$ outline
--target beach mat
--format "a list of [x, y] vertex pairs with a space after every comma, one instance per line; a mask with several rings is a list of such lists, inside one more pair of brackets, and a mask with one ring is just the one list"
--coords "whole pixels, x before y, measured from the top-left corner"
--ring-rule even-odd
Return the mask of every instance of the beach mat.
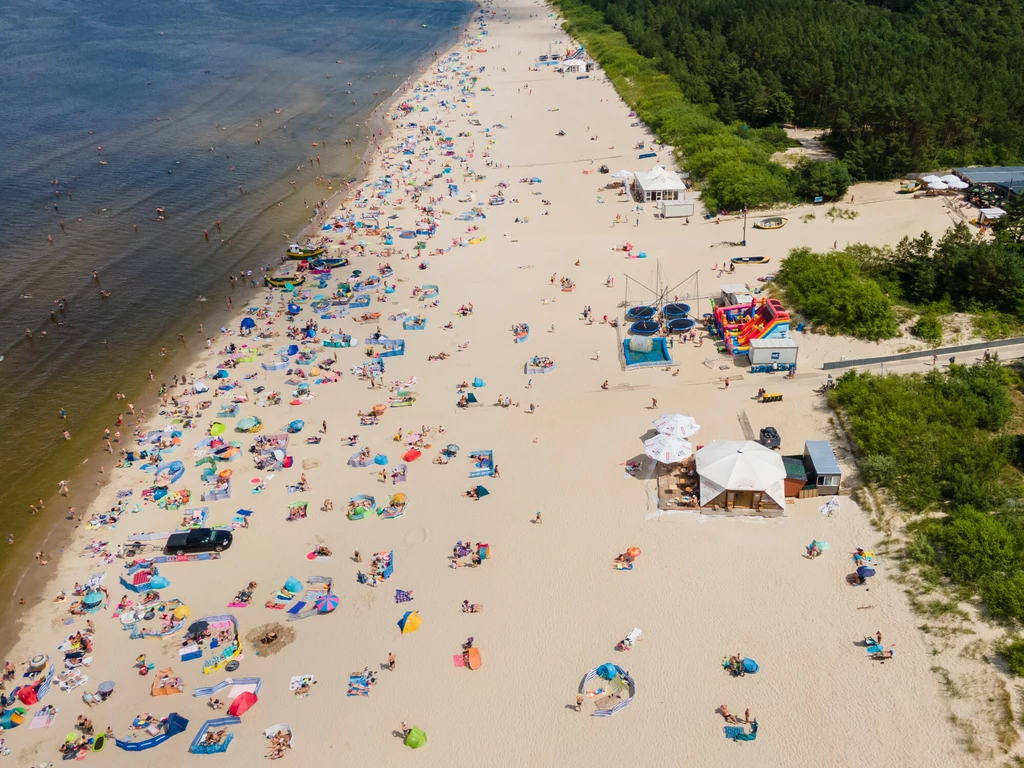
[[305, 607], [306, 603], [305, 601], [299, 601], [294, 605], [288, 609], [287, 613], [290, 614], [295, 615]]
[[741, 726], [730, 726], [724, 726], [724, 731], [726, 739], [736, 740], [738, 736], [746, 734], [746, 729]]
[[453, 666], [461, 668], [465, 667], [465, 660], [463, 654], [453, 654]]
[[54, 723], [56, 718], [56, 714], [46, 714], [42, 712], [38, 712], [32, 719], [30, 725], [30, 729], [43, 729], [51, 727]]

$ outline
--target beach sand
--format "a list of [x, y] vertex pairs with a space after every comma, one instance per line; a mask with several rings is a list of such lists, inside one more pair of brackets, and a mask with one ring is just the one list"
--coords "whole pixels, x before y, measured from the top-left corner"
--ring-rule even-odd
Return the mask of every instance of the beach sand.
[[[265, 493], [250, 496], [250, 454], [233, 463], [232, 499], [203, 504], [192, 452], [223, 398], [219, 398], [169, 458], [184, 461], [193, 507], [209, 506], [211, 524], [227, 524], [239, 507], [255, 511], [220, 561], [162, 566], [172, 585], [161, 593], [187, 602], [194, 618], [228, 612], [227, 603], [250, 579], [260, 583], [251, 606], [233, 611], [243, 632], [286, 616], [262, 606], [289, 577], [331, 576], [341, 605], [335, 613], [295, 622], [296, 641], [267, 659], [247, 647], [237, 675], [262, 677], [259, 701], [233, 729], [232, 761], [256, 759], [265, 753], [264, 728], [286, 721], [296, 733], [288, 760], [321, 766], [339, 760], [414, 759], [425, 765], [556, 765], [612, 759], [640, 764], [781, 765], [812, 760], [818, 765], [966, 765], [916, 621], [884, 558], [869, 590], [845, 584], [855, 546], [872, 547], [880, 537], [848, 496], [835, 517], [819, 515], [820, 499], [799, 500], [776, 519], [657, 515], [652, 483], [625, 476], [623, 463], [641, 454], [653, 420], [663, 413], [686, 412], [703, 425], [694, 442], [742, 438], [741, 421], [780, 429], [783, 453], [801, 453], [804, 440], [833, 438], [819, 387], [824, 360], [884, 353], [897, 347], [803, 334], [796, 380], [751, 376], [706, 345], [674, 344], [679, 376], [658, 369], [624, 372], [618, 362], [616, 329], [580, 319], [585, 305], [599, 318], [618, 315], [629, 275], [631, 302], [643, 303], [637, 284], [653, 286], [658, 262], [667, 286], [700, 272], [700, 294], [713, 297], [722, 283], [755, 282], [796, 245], [823, 250], [850, 242], [889, 244], [927, 230], [937, 235], [953, 221], [942, 200], [897, 198], [894, 183], [855, 186], [855, 220], [831, 222], [820, 207], [796, 208], [782, 231], [748, 231], [748, 252], [771, 256], [769, 267], [744, 266], [720, 278], [712, 268], [740, 250], [715, 244], [741, 239], [742, 221], [656, 220], [651, 205], [637, 218], [629, 201], [596, 189], [608, 181], [596, 168], [646, 170], [631, 147], [647, 137], [598, 70], [588, 80], [528, 69], [538, 54], [573, 46], [542, 5], [510, 0], [488, 6], [488, 35], [455, 48], [466, 68], [483, 67], [475, 94], [447, 109], [459, 92], [437, 90], [418, 101], [431, 109], [396, 120], [385, 147], [418, 132], [408, 124], [440, 117], [456, 149], [485, 180], [470, 182], [456, 163], [451, 180], [483, 202], [502, 180], [519, 203], [486, 208], [477, 233], [445, 213], [429, 250], [478, 234], [487, 241], [416, 260], [387, 259], [395, 270], [396, 298], [368, 310], [382, 312], [382, 331], [407, 342], [406, 355], [387, 359], [386, 382], [417, 376], [415, 405], [386, 411], [379, 425], [360, 428], [356, 412], [387, 401], [388, 391], [371, 391], [347, 369], [364, 361], [363, 347], [337, 350], [341, 382], [312, 386], [313, 398], [293, 407], [285, 375], [243, 363], [230, 378], [257, 371], [239, 415], [259, 415], [272, 435], [297, 418], [307, 425], [288, 447], [296, 465], [267, 479]], [[179, 764], [200, 722], [217, 715], [190, 692], [224, 678], [176, 657], [182, 634], [166, 640], [132, 640], [111, 615], [123, 569], [78, 555], [89, 538], [124, 543], [135, 532], [173, 529], [181, 515], [148, 504], [110, 530], [84, 532], [56, 566], [46, 600], [26, 614], [12, 661], [54, 651], [62, 636], [84, 625], [64, 626], [67, 605], [48, 602], [54, 593], [102, 569], [113, 603], [99, 614], [89, 684], [70, 695], [55, 689], [44, 702], [61, 708], [54, 729], [5, 733], [17, 766], [57, 760], [56, 748], [81, 712], [124, 738], [135, 714], [181, 712], [192, 724], [152, 755]], [[571, 709], [582, 676], [609, 660], [631, 671], [639, 691], [630, 706], [612, 718], [590, 718]], [[353, 469], [340, 439], [351, 434], [395, 465], [406, 447], [392, 440], [425, 424], [446, 429], [410, 468], [405, 486], [378, 483], [374, 467]], [[397, 520], [346, 520], [344, 504], [357, 493], [383, 499], [397, 489], [409, 495], [409, 511]], [[138, 653], [184, 676], [186, 695], [153, 699], [132, 665]], [[376, 588], [357, 584], [353, 552], [394, 551], [395, 575]], [[741, 715], [748, 706], [761, 725], [756, 743], [726, 741], [718, 705]], [[115, 472], [91, 511], [109, 509], [116, 489], [133, 489], [136, 503], [150, 476], [131, 468]], [[492, 556], [477, 569], [449, 569], [447, 558], [457, 540], [490, 543]], [[345, 697], [348, 673], [384, 665], [390, 651], [397, 655], [396, 671], [381, 670], [369, 697]], [[434, 148], [428, 156], [384, 154], [392, 173], [408, 158], [420, 183], [441, 170], [445, 159]], [[868, 660], [859, 640], [878, 629], [899, 648], [899, 658], [883, 665]], [[222, 334], [191, 369], [197, 376], [214, 371], [226, 343], [265, 343]], [[469, 479], [471, 450], [492, 449], [501, 478]], [[403, 719], [427, 732], [427, 747], [409, 755], [395, 732]], [[758, 661], [760, 673], [732, 679], [720, 662], [737, 651]], [[118, 682], [114, 698], [89, 711], [79, 695], [105, 679]], [[456, 384], [483, 378], [479, 409], [458, 410]], [[426, 330], [406, 332], [386, 317], [404, 307], [428, 317]], [[483, 668], [471, 672], [452, 663], [469, 635], [481, 652]], [[559, 370], [529, 379], [522, 367], [533, 354], [552, 357]], [[285, 394], [281, 406], [256, 408], [251, 391], [256, 384]], [[440, 305], [430, 309], [409, 294], [417, 284], [438, 284]], [[643, 550], [632, 572], [615, 571], [611, 559], [631, 545]], [[319, 682], [305, 699], [288, 692], [291, 676], [313, 673]], [[375, 329], [347, 318], [319, 323], [364, 338]], [[402, 636], [396, 624], [406, 610], [420, 612], [420, 631]], [[833, 548], [814, 562], [802, 556], [811, 539], [828, 540]], [[760, 404], [753, 399], [759, 385], [785, 393], [782, 403]], [[442, 77], [433, 67], [419, 82], [459, 83], [450, 61]], [[644, 638], [627, 654], [612, 649], [635, 626]], [[430, 462], [449, 441], [462, 449], [445, 467]], [[288, 503], [308, 500], [309, 518], [287, 522]], [[110, 746], [106, 758], [112, 765], [136, 764], [138, 758]], [[528, 342], [514, 344], [510, 326], [526, 321], [532, 328]], [[459, 495], [479, 481], [492, 493], [478, 502]], [[378, 258], [353, 256], [351, 267], [372, 274]], [[629, 241], [649, 257], [630, 260], [614, 248]], [[307, 494], [286, 492], [304, 470], [312, 488]], [[324, 419], [329, 429], [319, 446], [303, 444]], [[394, 224], [411, 225], [417, 218], [407, 199]], [[471, 207], [450, 197], [435, 206], [455, 214]], [[571, 294], [548, 282], [553, 273], [576, 281]], [[334, 549], [330, 559], [306, 559], [318, 542]], [[486, 606], [480, 615], [459, 612], [465, 599]], [[412, 603], [395, 604], [394, 590], [415, 590]], [[491, 406], [500, 393], [518, 403], [508, 409]], [[445, 176], [420, 200], [445, 194]], [[470, 318], [453, 314], [467, 301], [476, 307]], [[225, 313], [225, 327], [238, 329], [238, 317]], [[334, 512], [319, 510], [329, 496]]]

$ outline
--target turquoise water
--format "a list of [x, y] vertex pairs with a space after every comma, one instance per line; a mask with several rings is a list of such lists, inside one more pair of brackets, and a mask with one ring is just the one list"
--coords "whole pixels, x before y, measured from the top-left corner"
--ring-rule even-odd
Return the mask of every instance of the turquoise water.
[[[197, 324], [218, 327], [228, 294], [243, 302], [250, 289], [230, 285], [227, 275], [272, 263], [310, 215], [312, 203], [331, 194], [314, 176], [331, 178], [336, 191], [358, 166], [367, 114], [436, 51], [449, 44], [473, 7], [468, 1], [399, 0], [386, 6], [313, 0], [301, 3], [182, 0], [146, 4], [121, 0], [7, 0], [0, 16], [0, 101], [3, 105], [0, 176], [0, 427], [3, 474], [0, 486], [0, 533], [19, 532], [19, 546], [2, 548], [1, 558], [17, 556], [30, 502], [52, 495], [57, 483], [101, 444], [103, 427], [115, 424], [117, 390], [137, 403], [185, 366], [185, 356], [204, 344]], [[166, 210], [166, 221], [154, 221], [157, 206]], [[69, 302], [62, 312], [54, 302], [63, 295]]]

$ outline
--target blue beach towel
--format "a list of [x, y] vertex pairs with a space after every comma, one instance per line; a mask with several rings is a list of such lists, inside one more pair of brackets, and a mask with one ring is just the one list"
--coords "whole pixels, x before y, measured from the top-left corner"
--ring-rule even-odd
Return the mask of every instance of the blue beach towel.
[[306, 601], [299, 601], [288, 609], [287, 613], [294, 615], [301, 611], [306, 605]]
[[745, 728], [741, 726], [725, 726], [724, 729], [726, 739], [736, 740], [739, 736], [747, 734]]

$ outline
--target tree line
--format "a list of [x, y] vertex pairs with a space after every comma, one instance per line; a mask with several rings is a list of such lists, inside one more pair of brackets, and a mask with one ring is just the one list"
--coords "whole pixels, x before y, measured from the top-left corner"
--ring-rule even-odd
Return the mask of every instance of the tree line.
[[642, 56], [654, 60], [694, 104], [710, 108], [719, 121], [759, 128], [789, 121], [825, 130], [828, 142], [857, 180], [891, 178], [908, 172], [972, 164], [1008, 164], [1024, 157], [1024, 62], [1024, 5], [1011, 0], [977, 3], [963, 0], [620, 0], [581, 0], [598, 11]]

